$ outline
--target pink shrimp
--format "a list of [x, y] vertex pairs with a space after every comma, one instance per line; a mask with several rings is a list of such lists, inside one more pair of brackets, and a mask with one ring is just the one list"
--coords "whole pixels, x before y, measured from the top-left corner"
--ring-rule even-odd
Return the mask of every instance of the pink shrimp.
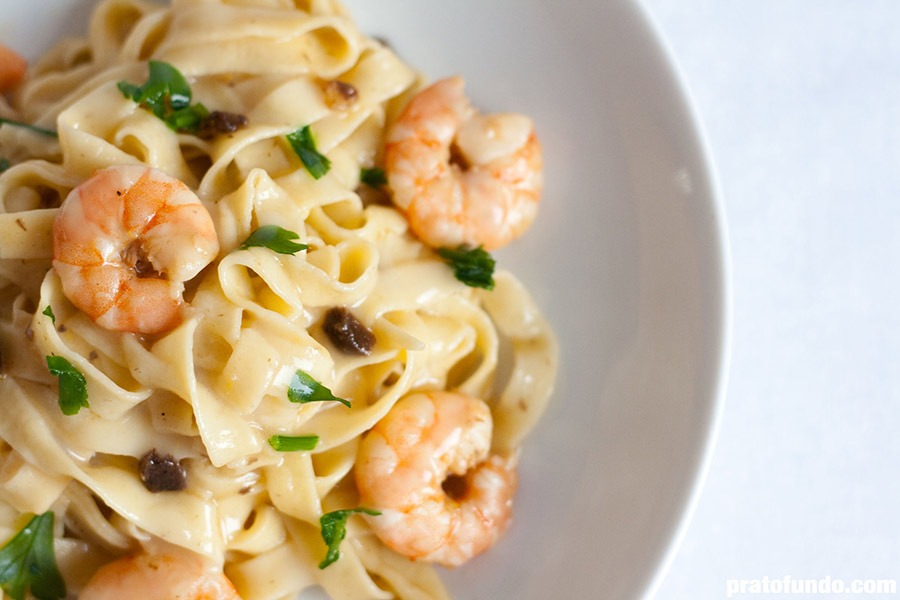
[[100, 170], [70, 193], [60, 208], [53, 225], [53, 267], [59, 275], [64, 292], [71, 302], [101, 326], [111, 330], [150, 334], [164, 332], [176, 326], [182, 318], [184, 282], [193, 278], [215, 258], [220, 248], [211, 216], [193, 192], [183, 183], [157, 170], [141, 166], [117, 166]]
[[27, 63], [26, 59], [17, 53], [0, 43], [0, 93], [4, 93], [15, 87], [24, 77], [27, 67]]
[[480, 115], [472, 109], [463, 92], [463, 79], [455, 77], [439, 81], [420, 92], [412, 99], [388, 131], [385, 146], [385, 167], [394, 203], [405, 211], [412, 231], [425, 243], [433, 247], [482, 246], [489, 250], [503, 246], [521, 235], [535, 219], [542, 187], [542, 152], [532, 121], [526, 116], [515, 114]]
[[365, 517], [377, 536], [391, 549], [407, 557], [457, 567], [492, 546], [505, 530], [510, 519], [517, 478], [513, 459], [490, 454], [492, 423], [490, 408], [481, 400], [461, 393], [445, 392], [413, 393], [401, 399], [365, 437], [359, 449], [355, 474], [361, 505], [380, 511], [381, 515]]
[[79, 600], [241, 600], [232, 584], [220, 569], [201, 556], [185, 552], [175, 554], [153, 554], [143, 553], [116, 560], [101, 567], [93, 576], [79, 595]]

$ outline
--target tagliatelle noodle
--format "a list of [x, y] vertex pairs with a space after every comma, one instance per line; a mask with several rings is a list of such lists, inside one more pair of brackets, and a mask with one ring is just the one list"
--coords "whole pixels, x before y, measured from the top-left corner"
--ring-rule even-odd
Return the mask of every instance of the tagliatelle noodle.
[[[55, 547], [60, 568], [73, 597], [99, 565], [140, 548], [182, 547], [219, 563], [245, 600], [289, 599], [313, 585], [341, 598], [445, 598], [446, 593], [433, 567], [401, 557], [383, 546], [360, 518], [350, 517], [339, 561], [320, 570], [325, 551], [318, 520], [323, 513], [356, 505], [352, 473], [359, 439], [409, 391], [453, 388], [488, 400], [495, 417], [494, 447], [515, 452], [541, 415], [557, 374], [554, 336], [522, 285], [508, 272], [497, 272], [494, 291], [472, 289], [454, 278], [452, 270], [408, 232], [404, 216], [391, 206], [363, 201], [358, 192], [361, 168], [378, 164], [385, 127], [421, 83], [421, 77], [384, 44], [361, 33], [344, 8], [335, 1], [175, 0], [169, 5], [133, 0], [103, 0], [95, 6], [86, 38], [63, 41], [35, 65], [4, 111], [19, 120], [59, 131], [58, 140], [11, 126], [0, 127], [0, 151], [13, 165], [0, 175], [0, 403], [0, 538], [7, 539], [20, 527], [22, 515], [52, 510], [57, 514]], [[102, 329], [69, 302], [51, 265], [53, 217], [68, 193], [98, 169], [128, 163], [158, 168], [193, 188], [214, 219], [221, 249], [218, 259], [187, 286], [185, 319], [176, 329], [154, 339]], [[161, 120], [123, 95], [117, 82], [145, 82], [150, 59], [171, 63], [189, 79], [196, 101], [212, 109], [246, 115], [249, 124], [235, 133], [206, 139], [173, 131]], [[335, 306], [349, 307], [378, 339], [370, 355], [352, 356], [337, 350], [322, 329], [323, 313]], [[153, 493], [141, 483], [136, 462], [152, 448], [179, 457], [189, 476], [184, 491]], [[49, 355], [64, 357], [85, 376], [90, 407], [68, 417], [58, 408], [58, 382], [46, 368]], [[258, 227], [271, 224], [296, 232], [308, 249], [291, 256], [239, 245]], [[332, 168], [317, 181], [300, 163], [284, 136], [307, 124]], [[291, 377], [299, 368], [352, 404], [349, 408], [336, 402], [292, 403], [286, 399]], [[333, 109], [323, 96], [323, 83], [338, 78], [359, 92], [350, 109]], [[265, 442], [271, 434], [319, 436], [313, 451], [279, 453]]]

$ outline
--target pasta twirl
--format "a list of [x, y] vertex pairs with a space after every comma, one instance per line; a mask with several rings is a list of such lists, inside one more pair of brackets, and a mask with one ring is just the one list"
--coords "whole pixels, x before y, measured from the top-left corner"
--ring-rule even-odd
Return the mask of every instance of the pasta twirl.
[[[340, 598], [446, 598], [434, 567], [390, 550], [370, 527], [379, 507], [362, 507], [354, 478], [362, 440], [402, 399], [414, 393], [448, 390], [487, 401], [494, 424], [485, 450], [513, 459], [551, 394], [557, 367], [553, 333], [521, 284], [509, 272], [497, 271], [492, 290], [466, 285], [433, 249], [411, 232], [405, 212], [391, 205], [386, 184], [360, 181], [383, 164], [386, 133], [423, 83], [421, 77], [382, 43], [361, 33], [344, 8], [334, 0], [173, 0], [168, 6], [139, 0], [103, 0], [95, 7], [88, 36], [62, 42], [31, 68], [0, 113], [15, 123], [0, 126], [0, 155], [9, 165], [0, 175], [0, 399], [0, 539], [10, 539], [29, 514], [54, 513], [54, 553], [70, 598], [79, 594], [102, 565], [136, 554], [197, 557], [231, 583], [245, 600], [291, 599], [312, 586]], [[176, 289], [177, 323], [163, 331], [117, 330], [74, 304], [66, 279], [109, 266], [76, 261], [78, 275], [67, 272], [58, 259], [60, 208], [74, 190], [105, 170], [137, 165], [187, 185], [210, 218], [219, 250], [198, 273], [176, 283], [133, 244], [115, 255], [133, 267], [139, 280], [165, 280]], [[168, 96], [159, 112], [136, 90], [166, 64], [186, 79], [192, 97], [182, 106]], [[348, 348], [327, 328], [326, 315], [335, 308], [348, 310], [358, 331], [369, 331], [373, 341]], [[323, 536], [322, 515], [336, 515], [346, 530], [340, 547], [329, 548]], [[273, 242], [247, 243], [260, 231], [281, 235], [294, 251], [276, 251]], [[63, 388], [75, 384], [83, 405], [61, 409]], [[173, 125], [176, 119], [197, 117], [201, 129]], [[56, 137], [17, 125], [15, 121], [58, 132]], [[136, 303], [128, 310], [153, 312], [151, 302]], [[279, 450], [279, 444], [309, 444], [299, 450]], [[65, 369], [47, 367], [54, 356]]]

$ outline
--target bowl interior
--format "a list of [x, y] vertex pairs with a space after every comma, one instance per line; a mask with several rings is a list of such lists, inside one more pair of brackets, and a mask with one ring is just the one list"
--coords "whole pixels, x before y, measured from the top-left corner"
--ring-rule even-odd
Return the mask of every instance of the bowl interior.
[[533, 115], [544, 145], [546, 189], [538, 222], [524, 238], [497, 254], [499, 263], [522, 277], [558, 331], [562, 356], [558, 387], [546, 416], [523, 449], [521, 486], [512, 528], [497, 549], [446, 576], [458, 598], [638, 597], [653, 587], [679, 535], [695, 493], [716, 422], [725, 366], [727, 311], [724, 232], [710, 168], [693, 115], [667, 55], [642, 10], [632, 2], [548, 3], [537, 0], [463, 0], [449, 4], [386, 2], [376, 6], [357, 0], [347, 3], [367, 32], [386, 37], [399, 53], [432, 78], [462, 74], [474, 103], [487, 110], [513, 110]]

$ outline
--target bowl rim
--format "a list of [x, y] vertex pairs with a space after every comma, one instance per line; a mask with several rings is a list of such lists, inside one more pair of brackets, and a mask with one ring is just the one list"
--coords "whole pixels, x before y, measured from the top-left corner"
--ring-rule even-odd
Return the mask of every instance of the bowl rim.
[[708, 477], [719, 436], [725, 407], [731, 362], [733, 326], [733, 306], [732, 261], [726, 210], [707, 132], [685, 76], [680, 67], [674, 50], [669, 43], [663, 30], [644, 0], [640, 0], [635, 6], [655, 45], [658, 60], [666, 67], [672, 79], [672, 85], [682, 101], [686, 119], [693, 135], [693, 142], [698, 155], [709, 194], [707, 198], [712, 215], [711, 240], [714, 244], [714, 251], [709, 254], [715, 261], [717, 280], [712, 288], [718, 296], [719, 318], [715, 324], [717, 353], [711, 395], [704, 416], [706, 420], [705, 435], [692, 459], [694, 478], [686, 487], [686, 496], [679, 516], [675, 521], [661, 557], [644, 590], [644, 598], [651, 598], [658, 592], [670, 570], [691, 524]]

